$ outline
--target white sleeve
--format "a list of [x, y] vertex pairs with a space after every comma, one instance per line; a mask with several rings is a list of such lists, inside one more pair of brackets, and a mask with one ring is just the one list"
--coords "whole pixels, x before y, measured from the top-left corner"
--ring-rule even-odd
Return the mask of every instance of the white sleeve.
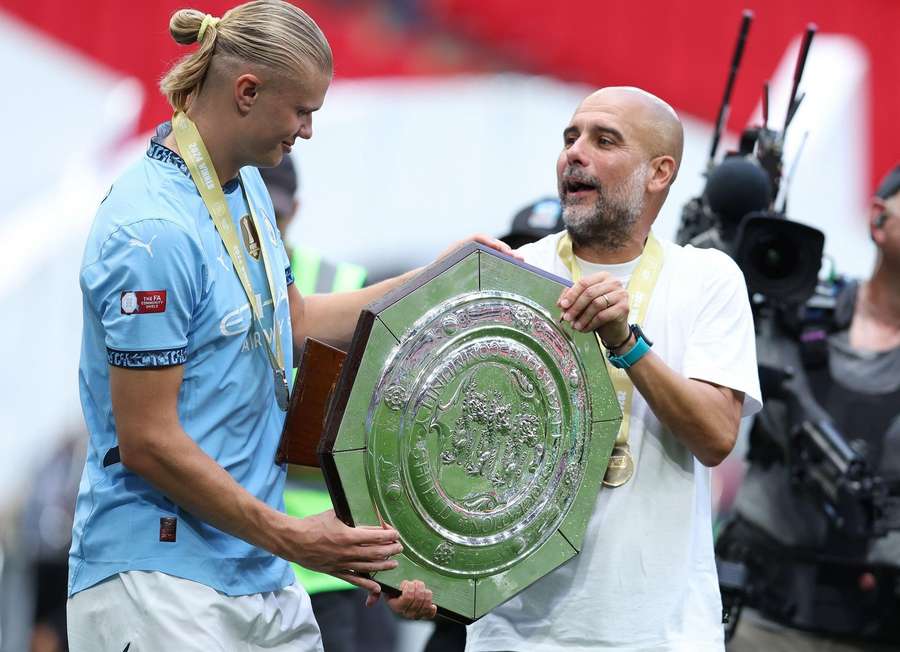
[[757, 412], [762, 406], [757, 366], [755, 333], [747, 289], [742, 272], [730, 257], [716, 250], [703, 250], [703, 278], [694, 321], [687, 344], [683, 369], [687, 377], [709, 382], [744, 393], [742, 416], [748, 416]]

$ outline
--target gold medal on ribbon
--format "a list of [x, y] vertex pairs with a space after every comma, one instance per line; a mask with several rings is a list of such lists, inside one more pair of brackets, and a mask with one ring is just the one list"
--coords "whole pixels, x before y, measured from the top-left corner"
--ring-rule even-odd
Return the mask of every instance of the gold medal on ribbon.
[[635, 469], [635, 465], [633, 457], [630, 452], [630, 448], [627, 442], [615, 445], [609, 458], [609, 462], [603, 480], [603, 485], [612, 488], [619, 487], [628, 481], [632, 476]]

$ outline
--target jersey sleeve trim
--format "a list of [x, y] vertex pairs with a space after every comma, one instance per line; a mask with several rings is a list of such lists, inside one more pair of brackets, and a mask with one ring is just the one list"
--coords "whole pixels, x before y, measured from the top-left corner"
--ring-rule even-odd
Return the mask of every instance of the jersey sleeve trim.
[[187, 360], [187, 347], [172, 349], [141, 351], [124, 351], [107, 347], [107, 361], [109, 365], [124, 368], [159, 368], [185, 364]]

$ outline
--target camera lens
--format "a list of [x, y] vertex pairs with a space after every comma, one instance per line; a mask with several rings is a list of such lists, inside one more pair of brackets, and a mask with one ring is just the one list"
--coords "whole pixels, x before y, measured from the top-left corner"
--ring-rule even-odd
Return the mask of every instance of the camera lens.
[[759, 212], [745, 216], [740, 227], [735, 248], [735, 259], [745, 275], [750, 292], [761, 294], [776, 302], [791, 304], [801, 303], [811, 296], [816, 287], [824, 243], [824, 234], [814, 228], [788, 220], [778, 214]]
[[770, 237], [764, 237], [752, 247], [749, 255], [752, 267], [759, 274], [767, 279], [774, 281], [781, 281], [791, 276], [796, 271], [798, 260], [795, 243]]

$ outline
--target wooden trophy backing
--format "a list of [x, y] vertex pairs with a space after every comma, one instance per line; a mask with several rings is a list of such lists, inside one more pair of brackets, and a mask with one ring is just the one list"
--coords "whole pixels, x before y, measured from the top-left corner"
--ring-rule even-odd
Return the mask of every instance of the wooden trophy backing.
[[301, 362], [297, 372], [290, 404], [276, 457], [276, 462], [313, 467], [319, 467], [318, 447], [324, 428], [329, 404], [334, 393], [347, 353], [318, 340], [307, 337]]

